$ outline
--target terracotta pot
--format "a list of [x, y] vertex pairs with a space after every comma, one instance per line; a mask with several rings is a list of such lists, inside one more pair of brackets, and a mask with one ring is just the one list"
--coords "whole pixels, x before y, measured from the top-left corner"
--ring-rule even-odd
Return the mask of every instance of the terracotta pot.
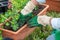
[[[28, 28], [27, 24], [24, 25], [24, 26], [17, 31], [15, 32], [8, 30], [0, 28], [0, 30], [3, 30], [3, 36], [6, 37], [12, 38], [14, 40], [25, 40], [23, 39], [32, 33], [30, 32], [33, 32], [35, 28], [36, 27], [32, 28]], [[49, 7], [49, 6], [45, 4], [46, 5], [42, 5], [46, 7], [39, 13], [38, 14], [38, 15], [42, 15], [46, 14], [46, 12]]]
[[47, 1], [46, 4], [48, 4], [50, 8], [49, 7], [49, 11], [53, 10], [54, 11], [60, 12], [60, 0], [45, 0]]

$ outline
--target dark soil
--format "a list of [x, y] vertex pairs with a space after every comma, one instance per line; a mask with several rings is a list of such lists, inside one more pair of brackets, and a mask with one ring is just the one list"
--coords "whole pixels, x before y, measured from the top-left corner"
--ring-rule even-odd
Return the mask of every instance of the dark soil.
[[5, 13], [7, 11], [8, 7], [6, 6], [4, 7], [0, 7], [0, 13]]
[[4, 25], [4, 29], [11, 30], [12, 30], [11, 24], [10, 22], [8, 26], [6, 25]]
[[36, 14], [40, 12], [46, 7], [42, 5], [40, 5], [42, 6], [38, 5], [36, 9], [33, 10], [34, 15], [38, 15]]
[[[42, 6], [38, 5], [37, 7], [39, 8], [33, 10], [33, 14], [36, 15], [38, 15], [36, 14], [40, 12], [46, 7], [44, 6], [40, 5]], [[8, 26], [4, 26], [4, 29], [10, 30], [16, 32], [18, 30], [15, 31], [12, 29], [11, 24]], [[23, 26], [26, 24], [25, 22]], [[20, 26], [19, 30], [21, 28]]]

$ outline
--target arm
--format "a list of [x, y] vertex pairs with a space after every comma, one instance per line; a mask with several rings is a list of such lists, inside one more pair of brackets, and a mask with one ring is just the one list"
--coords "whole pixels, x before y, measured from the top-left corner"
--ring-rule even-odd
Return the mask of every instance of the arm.
[[49, 25], [53, 27], [55, 29], [60, 30], [60, 18], [53, 18], [46, 15], [39, 15], [41, 16], [36, 16], [34, 17], [30, 20], [28, 22], [29, 28], [30, 26], [33, 27], [31, 26], [36, 27], [37, 25], [37, 28], [40, 23], [40, 27], [42, 24], [44, 26]]
[[53, 27], [55, 29], [60, 30], [60, 18], [54, 18], [44, 15], [42, 16], [38, 16], [38, 23], [44, 25], [49, 25]]

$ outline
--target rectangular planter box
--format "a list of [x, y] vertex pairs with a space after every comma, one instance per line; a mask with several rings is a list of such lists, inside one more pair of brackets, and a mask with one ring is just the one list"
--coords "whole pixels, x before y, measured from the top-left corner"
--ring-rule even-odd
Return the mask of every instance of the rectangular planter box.
[[45, 3], [49, 5], [49, 11], [53, 10], [54, 11], [60, 12], [60, 0], [46, 0], [47, 2]]
[[[14, 40], [25, 40], [23, 39], [29, 35], [34, 31], [35, 27], [33, 28], [28, 28], [27, 24], [24, 25], [24, 26], [17, 31], [15, 32], [8, 30], [0, 28], [0, 30], [3, 30], [3, 36], [6, 37], [12, 38]], [[38, 13], [38, 17], [40, 15], [45, 15], [47, 11], [47, 10], [49, 7], [50, 6], [45, 4], [42, 6], [46, 6], [45, 7], [42, 11]]]

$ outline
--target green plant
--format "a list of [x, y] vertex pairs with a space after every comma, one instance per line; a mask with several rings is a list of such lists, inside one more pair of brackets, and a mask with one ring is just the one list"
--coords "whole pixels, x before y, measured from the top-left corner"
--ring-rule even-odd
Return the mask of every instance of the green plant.
[[[14, 31], [15, 31], [19, 28], [17, 22], [18, 24], [17, 20], [18, 22], [19, 16], [18, 10], [22, 10], [26, 4], [29, 0], [11, 0], [12, 4], [12, 7], [10, 11], [10, 9], [6, 12], [4, 13], [6, 14], [0, 14], [0, 23], [4, 23], [5, 22], [5, 27], [6, 26], [8, 28], [7, 26], [9, 26], [11, 22], [11, 25], [11, 26]], [[11, 21], [7, 22], [6, 23], [5, 20], [9, 18], [10, 17], [13, 19]]]
[[19, 27], [18, 28], [18, 24], [15, 24], [11, 25], [13, 30], [16, 31], [17, 31]]
[[19, 18], [19, 14], [18, 14], [17, 10], [20, 10], [27, 4], [25, 3], [29, 1], [27, 0], [20, 0], [22, 1], [18, 0], [12, 0], [13, 3], [11, 4], [13, 5], [12, 12], [13, 13], [12, 16], [12, 21], [10, 21], [11, 23], [11, 25], [14, 31], [16, 31], [19, 27], [17, 26], [19, 26], [17, 22]]
[[2, 33], [1, 29], [0, 32], [0, 40], [3, 40]]
[[7, 21], [5, 25], [8, 26], [11, 24], [8, 22]]
[[1, 15], [1, 21], [0, 19], [1, 23], [4, 22], [7, 18], [6, 19], [4, 15]]

